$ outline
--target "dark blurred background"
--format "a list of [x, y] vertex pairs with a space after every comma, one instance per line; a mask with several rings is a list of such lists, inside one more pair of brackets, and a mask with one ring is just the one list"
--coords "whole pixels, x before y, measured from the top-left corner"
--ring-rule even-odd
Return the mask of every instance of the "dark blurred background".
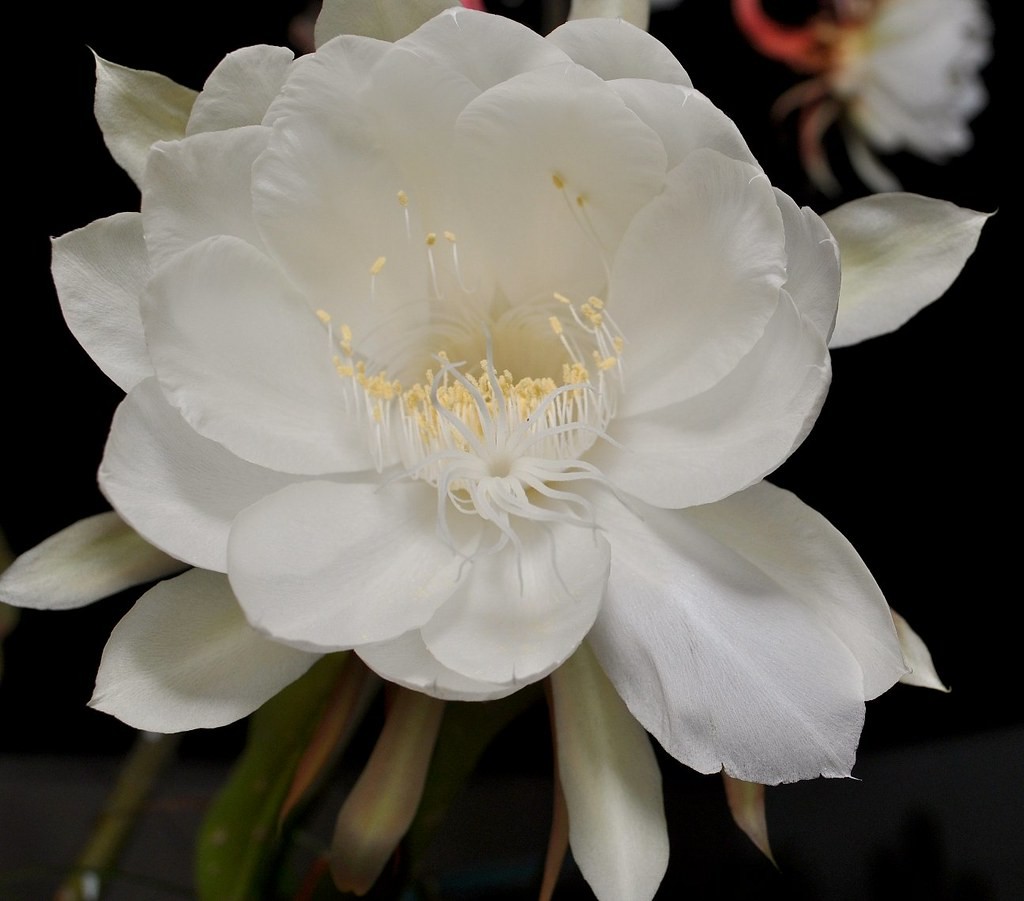
[[[994, 59], [984, 71], [990, 102], [974, 122], [975, 148], [943, 167], [902, 156], [886, 160], [907, 189], [998, 214], [987, 223], [977, 251], [950, 292], [893, 335], [835, 352], [832, 391], [811, 437], [773, 478], [828, 517], [859, 549], [891, 602], [927, 642], [950, 695], [900, 685], [869, 705], [855, 781], [809, 783], [769, 790], [769, 822], [781, 870], [766, 863], [727, 818], [719, 782], [665, 761], [666, 794], [673, 833], [673, 861], [660, 898], [1001, 899], [1024, 897], [1019, 830], [1024, 807], [1024, 723], [1016, 623], [1021, 601], [1018, 541], [1016, 327], [1019, 288], [1004, 249], [1018, 199], [1006, 153], [1008, 112], [997, 18]], [[92, 116], [93, 62], [89, 48], [119, 64], [158, 71], [196, 89], [224, 54], [245, 44], [289, 44], [289, 24], [306, 6], [293, 0], [264, 4], [186, 0], [159, 7], [116, 1], [21, 8], [9, 37], [8, 116], [9, 282], [0, 383], [6, 386], [0, 527], [15, 555], [83, 516], [108, 509], [94, 482], [106, 432], [120, 393], [93, 365], [64, 326], [49, 274], [49, 238], [139, 203], [137, 190], [107, 154]], [[23, 612], [4, 644], [0, 691], [0, 898], [50, 898], [54, 878], [79, 848], [119, 759], [135, 738], [132, 729], [86, 707], [105, 637], [137, 595], [137, 590], [74, 612]], [[819, 212], [864, 193], [831, 142], [837, 172], [850, 189], [840, 198], [826, 198], [812, 190], [796, 162], [793, 123], [776, 124], [767, 113], [774, 98], [800, 78], [752, 51], [735, 29], [725, 0], [684, 0], [677, 8], [653, 13], [650, 30], [679, 56], [697, 86], [737, 122], [774, 183]], [[449, 888], [448, 898], [531, 898], [546, 839], [550, 758], [543, 710], [516, 723], [485, 761], [479, 788], [447, 838], [455, 855], [474, 855], [484, 832], [523, 868], [498, 888]], [[118, 887], [124, 899], [188, 897], [190, 831], [245, 736], [245, 724], [184, 737], [178, 763], [125, 869], [149, 873]], [[526, 0], [495, 10], [539, 27], [539, 4]], [[570, 871], [561, 897], [587, 897]]]

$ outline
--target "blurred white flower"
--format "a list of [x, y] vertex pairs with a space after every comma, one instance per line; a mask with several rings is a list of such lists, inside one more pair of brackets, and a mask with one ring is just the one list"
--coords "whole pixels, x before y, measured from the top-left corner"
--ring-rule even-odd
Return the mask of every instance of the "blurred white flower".
[[905, 151], [938, 164], [967, 151], [974, 141], [968, 124], [987, 103], [987, 94], [979, 72], [991, 56], [991, 23], [982, 0], [823, 0], [820, 12], [803, 25], [783, 25], [767, 17], [760, 0], [732, 0], [737, 25], [759, 51], [813, 77], [786, 92], [775, 105], [780, 117], [799, 108], [800, 154], [810, 179], [825, 193], [838, 193], [839, 187], [822, 147], [822, 135], [835, 121], [840, 124], [851, 164], [864, 183], [874, 191], [898, 191], [900, 183], [876, 156]]

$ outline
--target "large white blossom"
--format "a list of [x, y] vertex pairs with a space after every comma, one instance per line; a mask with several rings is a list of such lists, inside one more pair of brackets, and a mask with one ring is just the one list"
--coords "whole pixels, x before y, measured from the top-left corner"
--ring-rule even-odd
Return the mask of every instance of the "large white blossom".
[[[318, 51], [295, 60], [287, 49], [256, 45], [227, 56], [196, 96], [155, 76], [98, 62], [97, 114], [108, 144], [142, 190], [141, 212], [105, 217], [54, 241], [53, 274], [69, 325], [100, 367], [128, 393], [113, 421], [98, 479], [118, 517], [73, 529], [15, 563], [4, 577], [0, 599], [27, 607], [74, 607], [117, 588], [192, 568], [149, 589], [111, 633], [92, 704], [143, 730], [170, 731], [221, 725], [248, 714], [328, 652], [350, 648], [384, 678], [443, 699], [488, 700], [550, 675], [574, 854], [601, 898], [652, 896], [668, 855], [657, 764], [643, 729], [695, 770], [766, 784], [851, 773], [866, 701], [908, 673], [891, 612], [862, 560], [834, 527], [792, 495], [763, 481], [807, 435], [827, 392], [841, 278], [836, 240], [822, 219], [772, 187], [731, 121], [695, 89], [670, 51], [638, 28], [616, 19], [572, 20], [545, 38], [507, 19], [464, 9], [444, 10], [399, 40], [337, 32], [330, 3], [317, 28]], [[844, 294], [871, 283], [870, 249], [907, 208], [959, 235], [939, 277], [907, 294], [896, 321], [860, 294], [846, 343], [892, 328], [943, 291], [972, 250], [984, 217], [921, 198], [893, 198], [892, 205], [839, 211], [836, 229], [865, 252], [844, 274]], [[39, 559], [59, 559], [66, 572], [101, 531], [113, 565], [132, 544], [159, 549], [116, 571], [46, 594]], [[139, 126], [129, 99], [140, 87], [164, 99], [167, 109]], [[886, 269], [907, 285], [929, 264]], [[925, 223], [909, 257], [934, 237]]]
[[802, 26], [780, 25], [764, 15], [760, 0], [732, 0], [737, 22], [758, 49], [813, 77], [785, 93], [776, 107], [781, 114], [800, 107], [801, 153], [809, 175], [822, 190], [833, 194], [839, 188], [822, 148], [821, 135], [834, 121], [840, 123], [851, 163], [864, 183], [874, 191], [898, 191], [900, 183], [876, 156], [905, 151], [938, 164], [967, 151], [974, 142], [969, 122], [985, 107], [988, 95], [979, 72], [991, 57], [991, 23], [983, 0], [823, 0], [821, 11]]

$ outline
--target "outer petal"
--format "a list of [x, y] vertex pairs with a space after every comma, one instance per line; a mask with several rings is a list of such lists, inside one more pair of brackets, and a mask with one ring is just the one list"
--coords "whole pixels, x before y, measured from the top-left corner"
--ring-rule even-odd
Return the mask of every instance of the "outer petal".
[[665, 173], [665, 152], [658, 137], [601, 80], [582, 67], [560, 64], [521, 74], [485, 92], [465, 108], [456, 125], [456, 151], [479, 235], [495, 265], [505, 294], [514, 305], [539, 299], [549, 301], [555, 291], [579, 301], [604, 292], [608, 259], [635, 213], [661, 189]]
[[392, 639], [425, 623], [457, 587], [466, 562], [436, 536], [436, 492], [422, 483], [399, 482], [381, 486], [369, 483], [346, 484], [317, 481], [292, 485], [246, 509], [236, 519], [228, 542], [228, 569], [233, 587], [251, 623], [260, 630], [294, 646], [322, 650], [337, 650]]
[[864, 675], [853, 651], [833, 629], [827, 602], [816, 606], [795, 595], [731, 547], [713, 538], [685, 513], [638, 505], [635, 515], [616, 502], [596, 496], [599, 520], [612, 541], [613, 557], [607, 595], [589, 641], [609, 677], [635, 717], [675, 758], [704, 774], [721, 770], [738, 779], [769, 784], [826, 776], [846, 776], [851, 772], [864, 714]]
[[91, 705], [136, 728], [155, 732], [173, 732], [224, 725], [244, 717], [305, 672], [318, 656], [270, 641], [248, 626], [224, 576], [194, 569], [178, 578], [161, 583], [145, 594], [115, 627], [103, 653]]
[[542, 678], [563, 662], [579, 645], [593, 623], [602, 598], [608, 570], [609, 550], [606, 538], [582, 524], [559, 522], [545, 524], [524, 520], [516, 524], [518, 547], [510, 543], [497, 553], [479, 554], [472, 560], [472, 570], [458, 592], [447, 601], [421, 630], [427, 649], [445, 666], [477, 681], [519, 685]]
[[345, 34], [361, 35], [387, 41], [396, 41], [414, 31], [433, 17], [451, 7], [458, 6], [457, 0], [403, 0], [399, 3], [386, 0], [325, 0], [316, 22], [314, 33], [315, 43], [318, 48], [332, 38]]
[[669, 848], [660, 769], [646, 732], [628, 711], [597, 662], [586, 643], [551, 676], [551, 682], [559, 775], [569, 813], [569, 836], [573, 857], [600, 901], [641, 901], [654, 897], [667, 868]]
[[577, 63], [584, 66], [606, 80], [621, 78], [643, 78], [692, 87], [692, 83], [676, 57], [664, 45], [641, 28], [619, 19], [607, 18], [587, 18], [567, 22], [550, 33], [548, 39], [565, 52]]
[[617, 417], [606, 430], [612, 441], [598, 444], [587, 453], [587, 460], [597, 466], [616, 487], [657, 506], [678, 508], [713, 502], [754, 483], [775, 469], [806, 437], [822, 405], [832, 372], [822, 335], [801, 316], [784, 292], [775, 315], [756, 346], [727, 377], [703, 394], [670, 406], [628, 418]]
[[200, 135], [179, 141], [155, 143], [150, 154], [143, 182], [142, 213], [146, 243], [152, 265], [156, 268], [180, 251], [215, 235], [233, 235], [262, 250], [262, 241], [256, 228], [252, 208], [252, 164], [266, 147], [271, 130], [256, 125]]
[[730, 372], [758, 341], [778, 304], [779, 290], [786, 277], [785, 234], [775, 195], [761, 170], [707, 150], [695, 151], [668, 174], [664, 191], [634, 217], [613, 261], [607, 308], [624, 335], [627, 389], [620, 403], [620, 416], [632, 416], [676, 403], [708, 389]]
[[[484, 14], [454, 6], [444, 15], [439, 15], [399, 42], [396, 47], [412, 52], [419, 59], [456, 71], [482, 92], [520, 73], [569, 61], [565, 54], [530, 28], [501, 15]], [[501, 52], [495, 52], [495, 46], [501, 46]]]
[[97, 81], [95, 95], [94, 112], [108, 149], [115, 160], [129, 175], [140, 187], [150, 145], [159, 140], [172, 140], [184, 136], [186, 124], [197, 92], [177, 84], [164, 76], [153, 72], [136, 70], [114, 64], [95, 56]]
[[634, 78], [620, 78], [608, 84], [641, 119], [658, 133], [666, 149], [669, 169], [674, 168], [696, 149], [705, 148], [715, 150], [733, 159], [753, 165], [757, 163], [735, 123], [698, 91], [680, 84], [652, 82], [648, 79]]
[[472, 679], [445, 667], [428, 651], [418, 630], [413, 630], [387, 642], [357, 647], [356, 652], [363, 661], [381, 677], [408, 688], [445, 700], [492, 700], [507, 696], [520, 688], [517, 684], [497, 685]]
[[327, 333], [305, 301], [271, 261], [240, 239], [223, 236], [210, 239], [176, 256], [153, 275], [142, 309], [153, 363], [166, 396], [198, 433], [222, 444], [242, 458], [269, 468], [298, 473], [359, 470], [372, 466], [363, 428], [353, 428], [345, 413], [346, 399], [342, 381], [333, 367]]
[[79, 521], [60, 531], [19, 556], [0, 576], [0, 602], [24, 608], [55, 610], [78, 608], [131, 587], [165, 577], [181, 571], [185, 565], [147, 543], [113, 512], [105, 512]]
[[856, 199], [825, 214], [823, 219], [838, 241], [842, 264], [842, 285], [837, 323], [830, 346], [843, 347], [896, 330], [950, 287], [975, 249], [981, 230], [990, 215], [963, 208], [949, 202], [907, 193], [892, 193]]
[[935, 689], [946, 693], [950, 690], [941, 680], [934, 666], [930, 652], [924, 642], [902, 616], [892, 610], [892, 616], [904, 657], [911, 669], [899, 680], [906, 684]]
[[764, 481], [720, 502], [688, 511], [688, 515], [712, 536], [742, 556], [829, 625], [855, 655], [864, 673], [864, 699], [872, 699], [887, 690], [907, 671], [895, 632], [890, 626], [891, 612], [881, 591], [864, 562], [843, 535], [823, 517], [793, 495]]
[[227, 542], [232, 519], [245, 507], [293, 482], [295, 477], [259, 467], [240, 459], [220, 445], [197, 434], [166, 401], [155, 379], [149, 379], [135, 388], [121, 404], [114, 417], [99, 474], [100, 488], [117, 511], [153, 544], [197, 567], [222, 572], [227, 570]]
[[55, 239], [52, 244], [52, 273], [64, 315], [71, 331], [104, 373], [125, 391], [152, 373], [139, 310], [139, 302], [150, 273], [144, 240], [141, 216], [137, 213], [121, 213], [95, 222]]
[[840, 260], [837, 242], [821, 218], [808, 207], [800, 207], [786, 194], [776, 189], [775, 194], [782, 215], [786, 236], [787, 274], [786, 289], [803, 315], [816, 326], [826, 342], [831, 335], [835, 324], [840, 290]]
[[260, 124], [271, 102], [280, 91], [294, 58], [293, 52], [288, 48], [266, 45], [257, 45], [240, 49], [229, 54], [214, 68], [195, 101], [185, 131], [186, 135], [225, 130], [242, 126]]

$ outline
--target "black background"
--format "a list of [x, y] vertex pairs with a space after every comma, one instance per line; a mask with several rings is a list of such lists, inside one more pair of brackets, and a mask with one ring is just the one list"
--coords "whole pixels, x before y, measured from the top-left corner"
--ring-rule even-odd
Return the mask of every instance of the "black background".
[[[828, 517], [858, 547], [889, 599], [927, 641], [950, 695], [901, 686], [869, 705], [861, 755], [913, 752], [923, 755], [945, 743], [1020, 732], [1022, 717], [1016, 624], [1021, 604], [1017, 512], [1019, 402], [1017, 384], [1019, 280], [1004, 246], [1016, 212], [1016, 173], [1004, 158], [1006, 106], [997, 27], [994, 60], [984, 71], [991, 101], [974, 122], [975, 147], [945, 167], [902, 156], [888, 161], [907, 189], [997, 214], [986, 226], [976, 253], [949, 293], [896, 333], [835, 352], [833, 385], [822, 416], [808, 440], [773, 478]], [[119, 391], [95, 368], [64, 326], [49, 274], [49, 238], [103, 216], [138, 206], [137, 190], [107, 154], [92, 116], [93, 63], [89, 48], [119, 64], [158, 71], [196, 89], [226, 52], [251, 43], [288, 44], [288, 23], [304, 4], [201, 3], [191, 0], [155, 6], [120, 1], [95, 4], [57, 4], [22, 11], [12, 32], [6, 97], [7, 215], [6, 291], [0, 378], [4, 390], [0, 525], [14, 553], [21, 553], [68, 523], [108, 508], [96, 488], [95, 473]], [[132, 729], [85, 707], [105, 636], [137, 595], [137, 590], [74, 612], [25, 612], [4, 644], [4, 670], [0, 687], [0, 761], [27, 755], [103, 756], [121, 753], [133, 739]], [[678, 9], [653, 14], [650, 30], [677, 53], [697, 86], [736, 120], [774, 183], [819, 212], [864, 193], [837, 155], [837, 170], [850, 189], [838, 199], [813, 192], [796, 164], [792, 123], [772, 123], [767, 108], [797, 77], [748, 48], [734, 29], [724, 0], [685, 0]], [[180, 752], [185, 760], [227, 761], [245, 738], [240, 725], [187, 736]], [[504, 743], [513, 753], [496, 752], [489, 766], [530, 772], [548, 767], [547, 755], [527, 748], [530, 721]], [[668, 789], [705, 792], [689, 775], [669, 770]], [[528, 2], [499, 11], [535, 25], [537, 10]], [[1005, 786], [1014, 811], [1024, 812], [1018, 783]], [[724, 888], [701, 897], [734, 897]]]

